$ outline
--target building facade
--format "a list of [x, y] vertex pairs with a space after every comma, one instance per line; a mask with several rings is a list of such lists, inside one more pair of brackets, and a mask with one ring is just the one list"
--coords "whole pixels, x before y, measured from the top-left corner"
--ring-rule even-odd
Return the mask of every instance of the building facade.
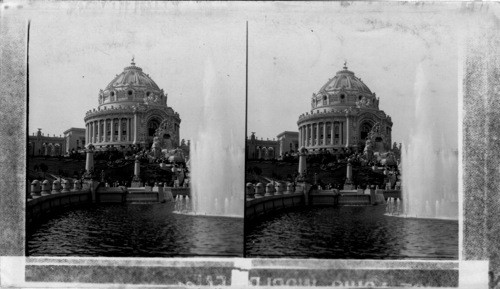
[[299, 147], [304, 147], [310, 152], [326, 151], [335, 152], [345, 148], [355, 149], [364, 147], [365, 141], [371, 135], [376, 135], [375, 144], [378, 150], [390, 149], [391, 145], [392, 122], [390, 116], [379, 109], [379, 99], [353, 72], [348, 70], [345, 63], [343, 69], [338, 71], [317, 93], [313, 93], [311, 100], [311, 110], [300, 116], [298, 121], [299, 135]]
[[279, 144], [279, 151], [278, 155], [282, 157], [286, 154], [290, 154], [295, 153], [297, 152], [299, 148], [299, 143], [298, 141], [299, 137], [299, 133], [297, 132], [285, 131], [277, 135], [277, 139]]
[[65, 138], [60, 136], [60, 137], [45, 135], [42, 133], [40, 127], [37, 133], [30, 136], [28, 136], [28, 156], [60, 156], [64, 154], [66, 150], [65, 145]]
[[278, 141], [274, 140], [263, 140], [261, 137], [260, 141], [255, 135], [255, 132], [253, 132], [250, 138], [246, 140], [246, 147], [247, 159], [262, 159], [267, 160], [276, 159], [278, 156]]
[[81, 149], [85, 148], [85, 144], [86, 138], [85, 140], [86, 130], [83, 128], [73, 128], [73, 127], [63, 132], [65, 133], [64, 134], [65, 142], [65, 152], [68, 153], [74, 150], [77, 151]]
[[121, 147], [133, 145], [150, 148], [156, 135], [165, 143], [167, 148], [175, 148], [179, 146], [180, 124], [181, 120], [179, 114], [166, 104], [168, 96], [141, 68], [136, 66], [132, 58], [131, 66], [125, 67], [123, 72], [116, 76], [104, 90], [100, 90], [98, 97], [98, 107], [86, 113], [85, 119], [85, 136], [88, 145], [92, 144], [97, 150], [108, 146]]

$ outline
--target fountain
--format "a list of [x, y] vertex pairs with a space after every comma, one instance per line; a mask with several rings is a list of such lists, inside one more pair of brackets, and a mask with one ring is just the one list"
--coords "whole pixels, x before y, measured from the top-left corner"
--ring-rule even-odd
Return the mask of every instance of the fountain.
[[[197, 139], [191, 142], [190, 152], [191, 182], [191, 201], [190, 214], [212, 216], [237, 217], [243, 217], [244, 207], [244, 137], [236, 137], [237, 133], [244, 131], [244, 126], [238, 124], [244, 123], [244, 119], [239, 119], [243, 114], [233, 107], [239, 107], [232, 102], [237, 101], [232, 97], [224, 97], [216, 96], [213, 85], [217, 82], [212, 64], [209, 60], [205, 66], [204, 94], [204, 110], [200, 129], [197, 135]], [[235, 117], [229, 117], [230, 113]], [[216, 87], [220, 90], [224, 88]]]
[[403, 215], [409, 217], [425, 218], [458, 219], [458, 153], [449, 148], [457, 145], [456, 141], [445, 142], [443, 131], [447, 130], [439, 119], [445, 113], [436, 106], [435, 97], [425, 96], [424, 90], [426, 85], [425, 76], [422, 67], [418, 68], [416, 86], [416, 126], [410, 137], [409, 143], [402, 152], [403, 197]]

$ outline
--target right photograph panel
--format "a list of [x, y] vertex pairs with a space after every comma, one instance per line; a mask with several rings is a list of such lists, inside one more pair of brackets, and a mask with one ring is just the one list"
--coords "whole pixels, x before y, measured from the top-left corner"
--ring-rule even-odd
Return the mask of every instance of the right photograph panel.
[[338, 3], [329, 6], [325, 3], [304, 9], [269, 9], [265, 17], [252, 19], [248, 25], [248, 97], [245, 181], [246, 185], [245, 234], [245, 257], [285, 257], [347, 259], [399, 259], [458, 260], [459, 250], [458, 128], [460, 32], [465, 24], [460, 23], [456, 5], [445, 5], [441, 7], [411, 6], [387, 3], [382, 11], [368, 3], [347, 7]]

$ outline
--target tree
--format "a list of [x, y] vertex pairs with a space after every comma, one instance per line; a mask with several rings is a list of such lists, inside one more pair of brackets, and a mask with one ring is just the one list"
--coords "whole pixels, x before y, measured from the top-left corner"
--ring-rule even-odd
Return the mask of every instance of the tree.
[[47, 172], [48, 168], [48, 167], [45, 163], [41, 163], [39, 166], [40, 169], [43, 173], [43, 177], [45, 180], [45, 173]]

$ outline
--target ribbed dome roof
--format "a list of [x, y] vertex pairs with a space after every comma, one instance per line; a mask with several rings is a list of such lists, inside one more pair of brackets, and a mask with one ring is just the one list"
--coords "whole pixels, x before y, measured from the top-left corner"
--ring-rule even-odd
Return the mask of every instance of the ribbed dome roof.
[[108, 85], [105, 90], [111, 90], [114, 88], [128, 86], [143, 87], [150, 88], [153, 90], [160, 90], [156, 83], [150, 78], [147, 74], [143, 73], [141, 68], [136, 66], [132, 60], [131, 66], [125, 67], [123, 72], [116, 76]]
[[343, 89], [348, 90], [357, 91], [370, 94], [372, 93], [368, 87], [357, 77], [355, 76], [354, 72], [348, 70], [346, 65], [344, 65], [344, 69], [337, 72], [334, 78], [330, 79], [319, 91], [319, 93], [324, 92], [332, 92], [337, 91]]

